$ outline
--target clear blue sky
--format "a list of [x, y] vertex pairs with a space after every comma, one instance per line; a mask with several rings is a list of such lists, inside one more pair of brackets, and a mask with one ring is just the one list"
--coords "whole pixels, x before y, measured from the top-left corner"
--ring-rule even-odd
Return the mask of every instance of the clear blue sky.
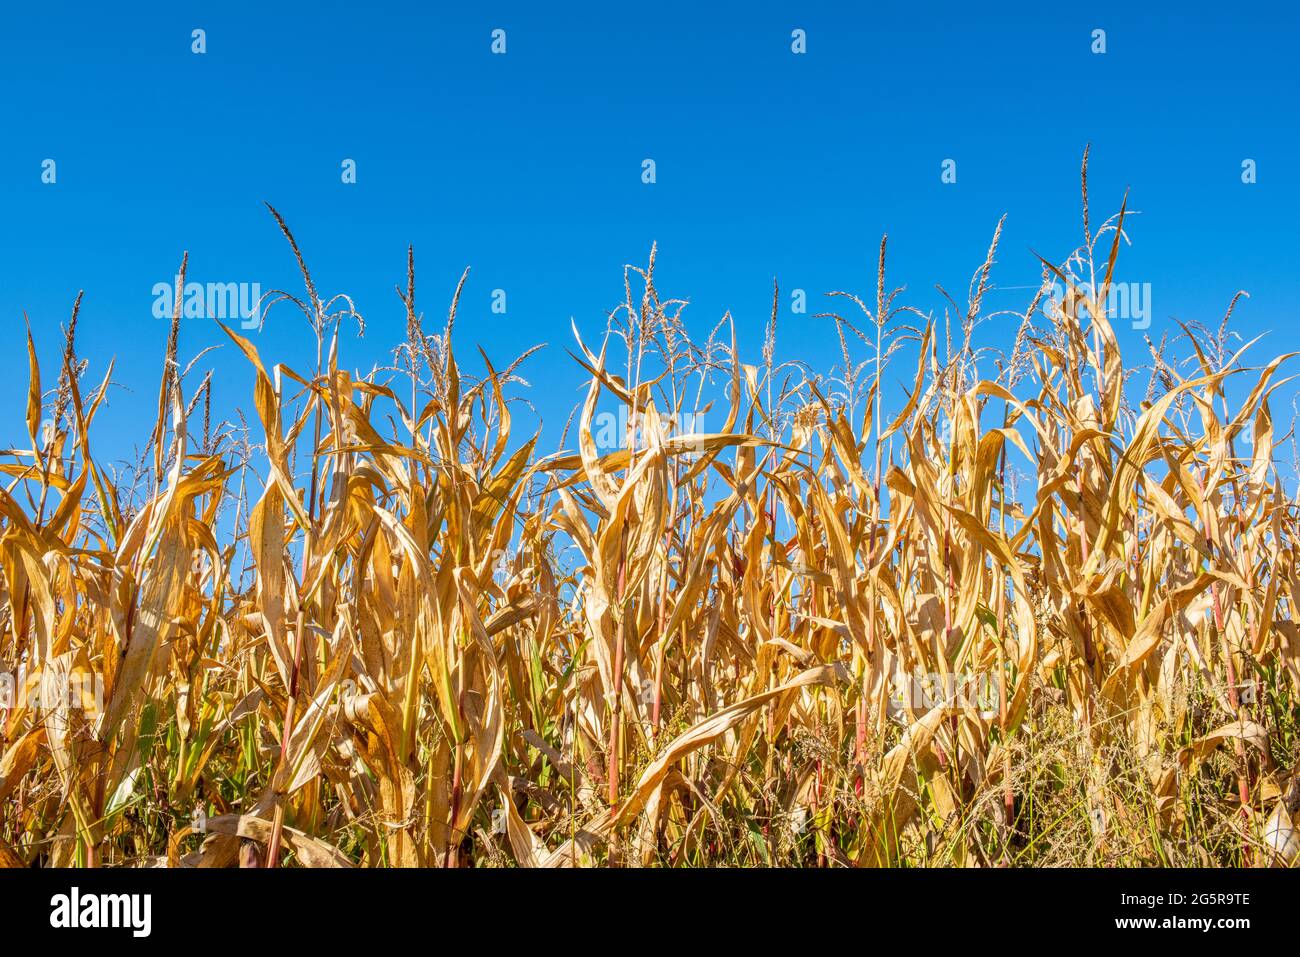
[[[295, 231], [322, 293], [349, 292], [370, 323], [365, 340], [347, 338], [344, 365], [367, 369], [403, 337], [404, 317], [393, 287], [404, 278], [406, 244], [415, 243], [419, 305], [436, 328], [463, 267], [473, 267], [457, 328], [462, 356], [481, 342], [499, 366], [535, 342], [552, 344], [525, 367], [551, 449], [577, 393], [568, 317], [594, 337], [622, 293], [621, 269], [660, 242], [660, 291], [692, 301], [685, 316], [701, 335], [729, 308], [756, 362], [773, 280], [809, 291], [809, 315], [781, 317], [780, 351], [829, 370], [838, 350], [829, 325], [811, 318], [829, 289], [873, 290], [875, 247], [890, 233], [890, 278], [909, 287], [904, 300], [938, 311], [937, 282], [962, 299], [1001, 213], [1009, 214], [995, 279], [1002, 286], [1030, 286], [1039, 276], [1031, 248], [1057, 260], [1079, 242], [1078, 164], [1085, 143], [1092, 142], [1091, 199], [1095, 221], [1116, 210], [1127, 186], [1136, 211], [1121, 278], [1152, 284], [1153, 339], [1172, 327], [1171, 317], [1216, 323], [1237, 288], [1252, 293], [1236, 314], [1243, 336], [1271, 329], [1269, 354], [1300, 346], [1300, 134], [1297, 129], [1299, 15], [1291, 4], [1231, 4], [1146, 13], [1127, 3], [986, 5], [769, 3], [537, 4], [256, 3], [6, 4], [0, 18], [0, 401], [7, 410], [0, 445], [25, 445], [22, 312], [32, 318], [48, 387], [57, 375], [58, 325], [85, 288], [78, 347], [97, 383], [111, 354], [122, 383], [97, 423], [97, 453], [111, 457], [144, 440], [153, 415], [167, 323], [152, 316], [154, 283], [169, 281], [187, 249], [191, 279], [301, 289], [292, 257], [261, 201], [274, 203]], [[254, 339], [265, 360], [310, 368], [310, 334], [287, 309]], [[229, 344], [203, 361], [218, 368], [217, 410], [252, 406], [249, 369]], [[182, 359], [226, 340], [211, 321], [182, 324]], [[1007, 289], [990, 299], [994, 306], [1023, 306], [1029, 292]], [[1139, 334], [1121, 327], [1131, 363], [1145, 358]], [[507, 315], [490, 314], [492, 289], [507, 291]], [[491, 54], [492, 29], [507, 30], [507, 54]], [[791, 53], [792, 29], [807, 30], [807, 54]], [[1106, 29], [1107, 53], [1091, 53], [1092, 29]], [[357, 161], [357, 184], [340, 182], [344, 158]], [[956, 159], [957, 184], [941, 183], [940, 164]], [[1258, 183], [1241, 183], [1241, 162], [1256, 160]], [[206, 30], [207, 53], [191, 53], [192, 29]], [[641, 183], [642, 159], [656, 160], [657, 183]], [[57, 183], [41, 183], [42, 160], [57, 161]]]

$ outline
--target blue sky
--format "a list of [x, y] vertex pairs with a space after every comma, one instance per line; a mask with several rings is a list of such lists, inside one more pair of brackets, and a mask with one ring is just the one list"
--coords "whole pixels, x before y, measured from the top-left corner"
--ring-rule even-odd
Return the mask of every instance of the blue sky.
[[[1252, 294], [1235, 315], [1242, 336], [1271, 332], [1257, 357], [1298, 347], [1300, 279], [1297, 8], [1266, 4], [1143, 13], [1129, 4], [1005, 5], [994, 11], [944, 4], [483, 4], [467, 11], [420, 3], [9, 5], [0, 14], [0, 292], [2, 445], [25, 445], [23, 311], [36, 331], [47, 387], [56, 379], [60, 332], [78, 290], [86, 289], [77, 343], [96, 383], [113, 355], [121, 388], [96, 423], [97, 453], [113, 458], [145, 439], [154, 411], [167, 323], [152, 316], [154, 284], [169, 281], [187, 249], [191, 280], [301, 289], [293, 259], [261, 201], [273, 202], [293, 228], [322, 293], [349, 292], [369, 322], [365, 340], [346, 339], [343, 364], [364, 369], [384, 361], [405, 330], [395, 285], [404, 278], [406, 244], [415, 245], [419, 306], [437, 328], [463, 267], [473, 267], [457, 324], [460, 355], [481, 342], [498, 366], [537, 342], [551, 344], [523, 369], [552, 449], [582, 380], [569, 356], [571, 315], [591, 340], [622, 296], [622, 265], [642, 262], [658, 240], [660, 292], [690, 300], [686, 320], [701, 336], [729, 309], [750, 361], [757, 361], [775, 275], [784, 291], [778, 351], [829, 371], [839, 350], [829, 324], [812, 318], [830, 289], [873, 292], [875, 248], [889, 232], [891, 281], [909, 286], [902, 301], [941, 311], [938, 282], [961, 300], [1001, 214], [1009, 214], [994, 279], [1002, 288], [1038, 282], [1033, 250], [1058, 260], [1080, 241], [1078, 167], [1084, 144], [1092, 142], [1091, 197], [1094, 221], [1116, 210], [1126, 187], [1135, 211], [1120, 278], [1152, 285], [1152, 338], [1175, 328], [1170, 317], [1216, 323], [1237, 288]], [[308, 370], [314, 351], [304, 322], [283, 310], [253, 339], [266, 360]], [[248, 365], [228, 344], [203, 362], [217, 368], [217, 412], [253, 405]], [[212, 321], [183, 323], [182, 359], [226, 341]], [[1140, 334], [1120, 325], [1130, 364], [1145, 359]], [[989, 304], [1023, 307], [1029, 290], [1003, 288]], [[808, 290], [808, 315], [790, 315], [788, 292]], [[987, 341], [1008, 345], [1013, 327], [986, 328]], [[491, 30], [506, 29], [507, 54], [491, 53]], [[807, 30], [807, 54], [791, 53], [793, 29]], [[491, 293], [506, 290], [507, 314], [491, 314]], [[342, 160], [356, 160], [357, 183], [341, 183]], [[1242, 160], [1256, 161], [1258, 182], [1241, 183]], [[957, 161], [957, 183], [941, 183], [943, 160]], [[206, 30], [207, 53], [191, 52], [193, 29]], [[1106, 30], [1106, 54], [1090, 52], [1095, 28]], [[656, 161], [657, 182], [641, 183], [643, 159]], [[41, 182], [43, 160], [57, 161], [57, 182]]]

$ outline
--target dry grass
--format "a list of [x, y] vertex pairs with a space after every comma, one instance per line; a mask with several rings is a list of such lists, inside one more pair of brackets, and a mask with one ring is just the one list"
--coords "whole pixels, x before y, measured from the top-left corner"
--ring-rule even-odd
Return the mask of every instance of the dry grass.
[[[1267, 864], [1292, 827], [1300, 654], [1297, 511], [1278, 474], [1270, 400], [1282, 357], [1251, 369], [1225, 330], [1184, 329], [1185, 362], [1161, 343], [1141, 402], [1103, 311], [1125, 214], [1093, 230], [1085, 218], [1085, 244], [1043, 279], [1094, 284], [1097, 296], [1034, 297], [1006, 354], [974, 349], [997, 238], [967, 297], [937, 321], [900, 305], [886, 278], [884, 242], [875, 297], [833, 294], [844, 365], [828, 378], [775, 360], [775, 311], [760, 365], [742, 364], [725, 321], [702, 343], [688, 338], [680, 302], [659, 299], [649, 265], [629, 271], [604, 344], [572, 353], [590, 388], [565, 437], [572, 450], [545, 457], [511, 431], [519, 363], [471, 379], [451, 349], [455, 301], [439, 334], [426, 334], [408, 262], [407, 335], [392, 368], [357, 380], [342, 369], [343, 331], [357, 317], [346, 299], [322, 302], [294, 243], [307, 294], [269, 299], [302, 311], [314, 333], [315, 366], [266, 368], [253, 343], [227, 330], [256, 372], [255, 427], [210, 424], [211, 379], [180, 365], [173, 321], [154, 429], [140, 463], [114, 471], [92, 455], [91, 428], [112, 371], [94, 386], [75, 352], [75, 311], [55, 391], [44, 395], [34, 348], [26, 420], [32, 448], [10, 450], [0, 500], [0, 670], [103, 691], [102, 707], [41, 707], [19, 692], [0, 715], [0, 862], [10, 865], [828, 865]], [[951, 692], [890, 702], [896, 674], [983, 676], [994, 693], [976, 706]], [[881, 392], [898, 355], [919, 355], [902, 413], [885, 420]], [[597, 413], [623, 407], [628, 422], [614, 449], [599, 446]], [[697, 412], [711, 428], [683, 435], [666, 424]]]

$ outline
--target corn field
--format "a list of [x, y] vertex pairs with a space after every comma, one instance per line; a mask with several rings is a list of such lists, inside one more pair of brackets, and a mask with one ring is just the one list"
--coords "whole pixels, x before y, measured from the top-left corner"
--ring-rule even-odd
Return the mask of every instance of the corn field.
[[[731, 316], [693, 339], [680, 301], [659, 296], [654, 259], [628, 269], [601, 341], [576, 340], [563, 358], [586, 391], [554, 454], [515, 425], [528, 355], [504, 362], [453, 337], [460, 286], [434, 332], [417, 305], [413, 252], [400, 293], [408, 331], [389, 368], [348, 373], [348, 342], [364, 325], [349, 298], [320, 296], [290, 228], [271, 210], [303, 275], [302, 293], [269, 293], [261, 307], [305, 318], [304, 352], [278, 364], [233, 329], [220, 361], [250, 363], [256, 388], [246, 419], [213, 423], [210, 358], [179, 356], [180, 295], [163, 356], [156, 418], [129, 468], [96, 456], [94, 421], [112, 384], [112, 364], [78, 356], [74, 306], [57, 370], [41, 369], [30, 328], [26, 447], [5, 450], [0, 498], [0, 670], [9, 677], [0, 723], [0, 864], [11, 867], [956, 866], [1284, 866], [1296, 860], [1300, 726], [1300, 517], [1269, 401], [1286, 380], [1285, 357], [1232, 341], [1231, 321], [1182, 325], [1126, 365], [1105, 306], [1125, 236], [1125, 209], [1097, 227], [1088, 219], [1085, 164], [1083, 243], [1060, 263], [1040, 262], [1042, 289], [1004, 324], [1004, 350], [976, 347], [1002, 224], [965, 297], [935, 316], [909, 306], [889, 282], [884, 240], [872, 293], [831, 292], [821, 323], [843, 350], [843, 365], [824, 374], [776, 357], [777, 295], [761, 356], [739, 356]], [[621, 423], [612, 443], [597, 425], [603, 413]]]

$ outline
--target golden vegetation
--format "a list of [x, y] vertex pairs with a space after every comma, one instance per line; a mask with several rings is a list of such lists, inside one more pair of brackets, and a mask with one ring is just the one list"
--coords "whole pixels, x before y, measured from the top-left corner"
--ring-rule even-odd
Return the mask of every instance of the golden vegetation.
[[[1187, 364], [1154, 346], [1146, 391], [1125, 367], [1106, 310], [1125, 213], [1090, 231], [1085, 192], [1085, 244], [1045, 277], [1001, 355], [975, 349], [997, 237], [964, 305], [938, 321], [901, 306], [886, 280], [884, 242], [873, 300], [833, 293], [844, 363], [833, 378], [775, 360], [775, 311], [760, 364], [743, 364], [724, 321], [704, 343], [687, 337], [680, 301], [660, 300], [649, 265], [630, 270], [605, 342], [572, 353], [589, 387], [559, 454], [546, 456], [511, 428], [518, 362], [471, 378], [451, 348], [458, 287], [444, 330], [426, 334], [408, 262], [407, 336], [394, 369], [355, 379], [341, 366], [351, 302], [321, 300], [290, 234], [307, 295], [271, 297], [304, 314], [315, 335], [315, 367], [268, 366], [251, 341], [226, 330], [257, 375], [252, 428], [211, 427], [211, 380], [180, 366], [173, 320], [153, 433], [139, 469], [114, 472], [92, 454], [92, 425], [112, 375], [90, 384], [69, 323], [57, 387], [47, 397], [30, 337], [29, 449], [10, 449], [0, 501], [0, 669], [18, 679], [0, 716], [0, 862], [8, 865], [275, 866], [1074, 864], [1267, 864], [1292, 860], [1299, 652], [1296, 502], [1283, 489], [1269, 404], [1284, 356], [1250, 368], [1224, 327], [1183, 329]], [[917, 359], [902, 411], [884, 416], [885, 370], [902, 348]], [[33, 679], [80, 694], [71, 708], [26, 693]], [[598, 443], [597, 420], [622, 408], [617, 449]], [[921, 675], [925, 694], [897, 693]]]

